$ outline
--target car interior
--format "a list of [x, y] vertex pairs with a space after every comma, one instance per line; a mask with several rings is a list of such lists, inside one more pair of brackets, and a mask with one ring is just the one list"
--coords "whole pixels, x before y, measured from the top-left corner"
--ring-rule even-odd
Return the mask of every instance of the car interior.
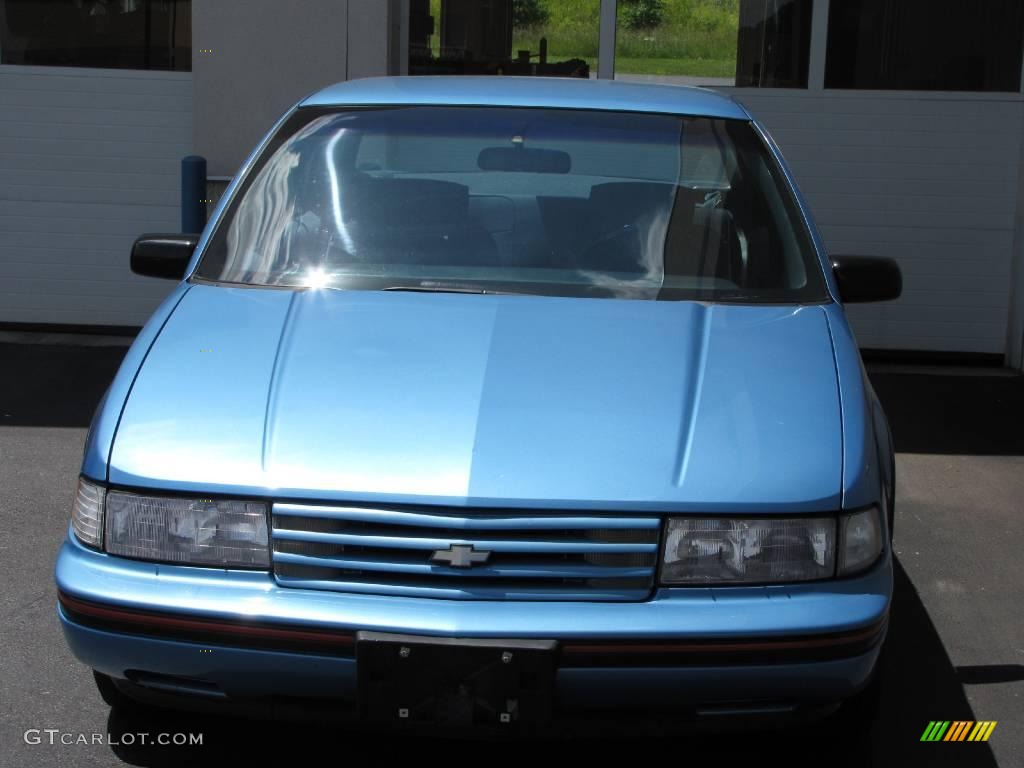
[[[359, 133], [333, 145], [323, 129], [297, 142], [283, 182], [277, 173], [262, 174], [253, 184], [267, 186], [254, 199], [277, 201], [281, 209], [255, 211], [247, 237], [271, 238], [271, 248], [257, 247], [261, 257], [251, 270], [295, 277], [317, 267], [330, 272], [367, 270], [373, 274], [423, 274], [434, 267], [442, 277], [457, 272], [460, 279], [587, 284], [591, 286], [642, 284], [657, 291], [674, 287], [769, 293], [800, 286], [806, 279], [795, 234], [774, 224], [785, 215], [785, 200], [771, 198], [778, 189], [765, 162], [755, 163], [724, 152], [719, 145], [684, 147], [683, 173], [694, 179], [632, 178], [589, 172], [598, 164], [586, 156], [593, 148], [564, 140], [558, 149], [490, 146], [487, 137], [477, 139], [470, 168], [462, 146], [458, 157], [441, 156], [432, 166], [408, 168], [389, 162], [380, 151], [362, 151]], [[325, 141], [333, 148], [333, 162], [325, 162]], [[576, 170], [574, 153], [591, 164]], [[288, 192], [272, 194], [271, 186], [284, 183]], [[709, 158], [715, 171], [699, 173]]]
[[469, 185], [442, 179], [360, 175], [345, 182], [350, 201], [341, 210], [341, 228], [331, 219], [330, 202], [322, 195], [294, 218], [294, 227], [282, 245], [281, 255], [308, 252], [318, 255], [326, 249], [335, 259], [357, 262], [364, 256], [377, 264], [409, 264], [482, 267], [524, 267], [646, 275], [661, 270], [676, 276], [715, 277], [737, 286], [745, 285], [748, 259], [745, 236], [730, 211], [722, 207], [722, 192], [656, 182], [595, 180], [584, 196], [565, 196], [522, 194], [471, 194]]

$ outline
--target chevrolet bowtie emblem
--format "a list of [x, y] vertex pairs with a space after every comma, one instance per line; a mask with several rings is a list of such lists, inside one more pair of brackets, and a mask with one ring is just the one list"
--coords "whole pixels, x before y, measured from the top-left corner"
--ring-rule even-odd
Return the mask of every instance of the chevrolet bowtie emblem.
[[447, 549], [434, 551], [431, 557], [431, 562], [457, 568], [470, 568], [476, 565], [486, 563], [490, 557], [491, 551], [476, 550], [472, 545], [454, 544]]

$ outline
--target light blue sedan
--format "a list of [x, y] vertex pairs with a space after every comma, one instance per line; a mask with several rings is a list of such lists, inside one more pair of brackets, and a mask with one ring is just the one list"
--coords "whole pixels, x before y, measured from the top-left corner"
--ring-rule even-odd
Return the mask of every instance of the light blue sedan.
[[684, 716], [823, 713], [850, 698], [853, 712], [870, 712], [892, 597], [893, 454], [886, 420], [866, 377], [842, 304], [898, 297], [900, 273], [893, 261], [827, 255], [775, 144], [740, 104], [707, 90], [610, 82], [501, 78], [395, 78], [347, 82], [309, 96], [281, 119], [238, 173], [202, 235], [147, 235], [135, 242], [133, 270], [180, 281], [138, 336], [95, 416], [87, 441], [70, 528], [56, 567], [60, 620], [72, 652], [93, 670], [104, 697], [274, 714], [295, 703], [393, 725], [437, 723], [506, 729], [576, 710], [663, 709]]

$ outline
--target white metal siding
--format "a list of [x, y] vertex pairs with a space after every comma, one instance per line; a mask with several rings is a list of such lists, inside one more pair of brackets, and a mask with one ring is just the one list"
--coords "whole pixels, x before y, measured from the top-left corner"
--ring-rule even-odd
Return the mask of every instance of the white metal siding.
[[861, 347], [999, 353], [1005, 352], [1018, 192], [1024, 134], [1024, 102], [1019, 95], [892, 93], [841, 91], [783, 91], [736, 89], [731, 92], [765, 123], [785, 154], [807, 198], [829, 252], [896, 257], [904, 274], [904, 296], [894, 303], [849, 306], [848, 313]]
[[309, 93], [346, 78], [351, 57], [347, 20], [354, 15], [364, 33], [364, 45], [384, 45], [383, 60], [386, 56], [388, 14], [381, 0], [358, 0], [349, 8], [349, 0], [303, 0], [289, 3], [278, 0], [198, 0], [192, 3], [194, 111], [193, 145], [197, 154], [207, 157], [209, 176], [233, 176], [254, 146], [285, 110]]
[[[904, 269], [905, 293], [897, 303], [849, 307], [860, 344], [868, 347], [1001, 353], [1005, 350], [1024, 129], [1024, 102], [1019, 95], [940, 94], [736, 89], [732, 92], [765, 122], [781, 146], [809, 200], [829, 251], [894, 256]], [[192, 150], [192, 75], [180, 73], [0, 66], [0, 321], [140, 325], [170, 286], [166, 282], [132, 276], [127, 257], [132, 239], [142, 232], [179, 229], [179, 160]]]
[[180, 227], [180, 159], [192, 150], [192, 74], [69, 68], [0, 66], [0, 321], [110, 325], [141, 325], [171, 286], [169, 282], [134, 276], [129, 271], [129, 250], [134, 237], [146, 231], [178, 231]]

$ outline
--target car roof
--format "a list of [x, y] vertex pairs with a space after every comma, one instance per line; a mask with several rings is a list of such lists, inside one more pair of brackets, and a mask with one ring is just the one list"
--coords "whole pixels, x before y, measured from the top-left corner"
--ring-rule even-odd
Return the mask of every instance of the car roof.
[[331, 85], [307, 97], [299, 106], [419, 105], [541, 107], [660, 113], [748, 120], [750, 116], [745, 109], [730, 97], [704, 88], [581, 78], [444, 76], [407, 76], [358, 79]]

